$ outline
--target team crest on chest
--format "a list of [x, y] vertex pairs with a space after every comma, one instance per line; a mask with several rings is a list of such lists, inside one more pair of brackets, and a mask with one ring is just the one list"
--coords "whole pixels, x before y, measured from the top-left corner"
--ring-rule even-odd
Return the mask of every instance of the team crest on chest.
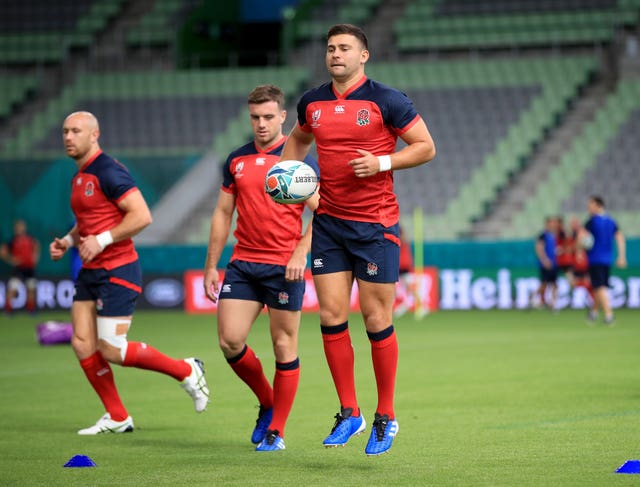
[[243, 176], [244, 162], [245, 161], [239, 161], [235, 166], [235, 171], [234, 176], [235, 178], [239, 178]]
[[312, 122], [311, 125], [314, 129], [315, 128], [319, 127], [319, 120], [321, 116], [321, 109], [317, 109], [312, 112], [311, 117]]
[[93, 196], [94, 192], [94, 185], [92, 181], [90, 181], [86, 184], [84, 192], [85, 196]]
[[369, 110], [365, 109], [360, 109], [357, 113], [357, 118], [356, 123], [360, 126], [365, 126], [370, 124], [370, 114]]

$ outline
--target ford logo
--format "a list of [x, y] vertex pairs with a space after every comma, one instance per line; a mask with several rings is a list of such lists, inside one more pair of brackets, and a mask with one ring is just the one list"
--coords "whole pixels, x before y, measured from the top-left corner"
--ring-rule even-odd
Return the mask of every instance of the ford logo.
[[184, 300], [184, 289], [182, 283], [176, 279], [163, 278], [150, 281], [146, 284], [144, 292], [145, 297], [150, 304], [160, 307], [173, 307], [179, 305]]

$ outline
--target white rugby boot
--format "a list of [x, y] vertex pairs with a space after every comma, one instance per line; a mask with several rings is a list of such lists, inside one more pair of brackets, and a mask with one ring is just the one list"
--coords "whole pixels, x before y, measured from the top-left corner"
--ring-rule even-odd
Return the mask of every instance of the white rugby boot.
[[195, 410], [199, 413], [205, 410], [209, 401], [210, 392], [205, 377], [204, 365], [202, 361], [196, 358], [188, 358], [184, 361], [191, 365], [192, 370], [191, 374], [182, 381], [181, 386], [191, 397], [193, 399]]
[[133, 419], [130, 415], [122, 421], [116, 421], [112, 420], [108, 412], [97, 421], [95, 425], [89, 427], [78, 431], [78, 435], [95, 435], [103, 433], [121, 433], [132, 432], [134, 429]]

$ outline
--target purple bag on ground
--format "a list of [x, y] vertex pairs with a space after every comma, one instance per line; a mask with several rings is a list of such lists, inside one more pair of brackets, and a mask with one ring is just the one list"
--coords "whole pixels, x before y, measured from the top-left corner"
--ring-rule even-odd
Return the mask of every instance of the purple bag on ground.
[[68, 322], [46, 321], [37, 325], [36, 329], [37, 339], [41, 345], [67, 344], [71, 343], [72, 333], [73, 335], [72, 324]]

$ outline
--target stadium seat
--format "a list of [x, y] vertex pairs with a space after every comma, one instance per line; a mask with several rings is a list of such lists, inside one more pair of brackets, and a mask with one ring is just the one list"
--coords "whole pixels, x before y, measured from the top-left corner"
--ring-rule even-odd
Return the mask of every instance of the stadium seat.
[[639, 15], [637, 5], [619, 4], [612, 0], [592, 2], [586, 0], [549, 2], [529, 2], [518, 0], [512, 2], [488, 1], [470, 2], [463, 0], [442, 1], [434, 0], [415, 0], [407, 6], [403, 16], [394, 22], [393, 28], [399, 49], [406, 52], [437, 49], [493, 48], [508, 46], [571, 45], [611, 42], [617, 26], [632, 25], [638, 22]]
[[[193, 166], [201, 155], [214, 148], [223, 154], [246, 141], [251, 134], [245, 111], [247, 93], [258, 83], [271, 82], [279, 85], [288, 93], [297, 93], [309, 75], [304, 68], [233, 68], [197, 71], [86, 73], [79, 76], [43, 109], [21, 125], [16, 135], [0, 148], [0, 158], [13, 160], [59, 158], [63, 155], [60, 139], [60, 125], [65, 116], [78, 109], [89, 110], [97, 115], [101, 123], [101, 142], [105, 149], [123, 162], [132, 170], [150, 205], [158, 201], [167, 189]], [[0, 88], [9, 80], [0, 80]]]
[[637, 217], [640, 205], [635, 195], [640, 194], [640, 180], [637, 176], [637, 169], [633, 164], [633, 155], [640, 151], [640, 144], [637, 134], [640, 127], [640, 81], [622, 80], [615, 92], [608, 97], [604, 106], [561, 158], [559, 165], [553, 168], [547, 181], [542, 183], [535, 194], [526, 204], [522, 212], [517, 214], [507, 234], [514, 237], [527, 237], [527, 221], [541, 221], [545, 214], [584, 214], [587, 196], [595, 193], [603, 195], [610, 211], [626, 223], [625, 231], [630, 235], [640, 235], [640, 221]]
[[39, 77], [35, 75], [5, 75], [0, 78], [0, 120], [7, 119], [17, 107], [18, 107], [31, 96], [37, 92], [41, 81]]
[[24, 65], [29, 63], [48, 64], [61, 62], [72, 48], [89, 47], [96, 34], [104, 30], [108, 21], [120, 11], [124, 0], [111, 0], [107, 2], [92, 0], [80, 1], [62, 0], [55, 2], [25, 2], [14, 0], [6, 0], [0, 20], [0, 63]]
[[511, 174], [518, 171], [526, 157], [530, 155], [536, 143], [544, 137], [545, 132], [555, 125], [595, 68], [595, 60], [588, 57], [560, 58], [543, 57], [493, 61], [443, 61], [420, 63], [379, 63], [368, 68], [368, 74], [375, 79], [397, 86], [409, 95], [429, 126], [437, 146], [437, 158], [426, 166], [410, 171], [399, 171], [395, 176], [401, 207], [410, 208], [421, 200], [427, 223], [443, 230], [437, 238], [448, 239], [467, 233], [473, 221], [482, 215], [501, 187], [508, 183]]
[[175, 21], [180, 15], [184, 8], [189, 8], [188, 2], [180, 0], [157, 0], [153, 5], [151, 11], [142, 17], [137, 25], [127, 34], [127, 44], [132, 47], [157, 46], [165, 46], [173, 44], [176, 32]]

